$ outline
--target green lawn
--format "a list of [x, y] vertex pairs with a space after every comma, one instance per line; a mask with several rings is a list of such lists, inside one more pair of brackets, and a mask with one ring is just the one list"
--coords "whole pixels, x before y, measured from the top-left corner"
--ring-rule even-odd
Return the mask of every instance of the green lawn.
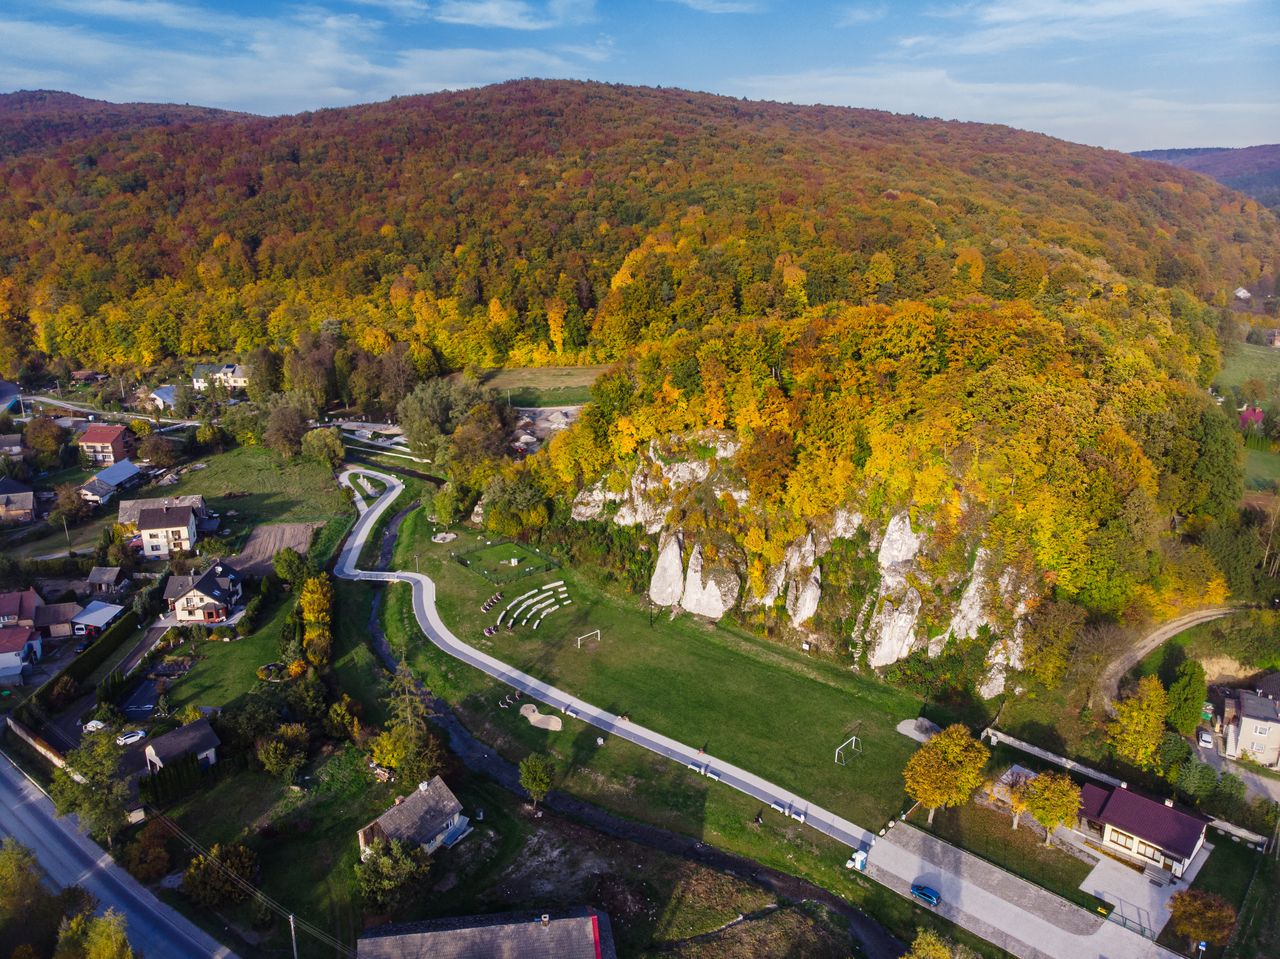
[[1269, 347], [1245, 343], [1232, 346], [1232, 351], [1223, 357], [1222, 368], [1215, 380], [1215, 384], [1222, 387], [1240, 386], [1249, 379], [1259, 379], [1274, 392], [1280, 385], [1280, 351]]
[[269, 615], [253, 635], [229, 642], [206, 640], [191, 640], [189, 646], [199, 658], [194, 667], [170, 687], [169, 696], [171, 708], [175, 711], [189, 704], [200, 706], [224, 706], [256, 688], [260, 683], [256, 675], [257, 667], [279, 660], [279, 638], [292, 606], [290, 598], [286, 596], [269, 609]]
[[509, 398], [511, 405], [525, 407], [544, 407], [586, 404], [590, 399], [590, 386], [608, 367], [608, 365], [571, 367], [543, 367], [504, 369], [487, 372], [482, 379], [483, 385], [494, 390], [504, 399]]
[[1245, 485], [1247, 489], [1271, 489], [1273, 484], [1280, 480], [1280, 453], [1276, 453], [1249, 448], [1245, 452]]
[[[1214, 847], [1213, 852], [1192, 883], [1192, 888], [1206, 891], [1221, 896], [1240, 912], [1254, 880], [1255, 870], [1264, 862], [1274, 862], [1250, 850], [1245, 844], [1233, 841], [1229, 835], [1212, 829], [1207, 837]], [[1229, 954], [1240, 959], [1267, 959], [1277, 954], [1270, 948], [1258, 950], [1241, 948], [1241, 942]], [[1159, 935], [1159, 943], [1185, 951], [1188, 944], [1186, 939], [1177, 935], [1169, 925]], [[1258, 904], [1264, 913], [1275, 914], [1275, 888], [1273, 884], [1265, 893], [1265, 902]], [[1259, 876], [1262, 885], [1254, 887], [1254, 896], [1270, 883], [1274, 883], [1274, 871]], [[1211, 947], [1205, 952], [1205, 959], [1218, 959], [1227, 953], [1221, 948]], [[1273, 927], [1269, 936], [1274, 937], [1278, 931], [1274, 920], [1263, 920]], [[1269, 943], [1275, 943], [1275, 938], [1267, 938]], [[1255, 927], [1255, 933], [1261, 931], [1259, 927]]]
[[1038, 835], [1025, 826], [1031, 817], [1023, 815], [1023, 828], [1013, 829], [1010, 815], [970, 802], [963, 806], [937, 810], [933, 827], [927, 826], [927, 812], [918, 809], [910, 819], [915, 825], [1092, 911], [1099, 901], [1079, 888], [1091, 870], [1091, 866], [1071, 855], [1043, 844]]
[[492, 584], [509, 584], [513, 591], [519, 587], [519, 593], [526, 590], [519, 585], [528, 577], [531, 584], [562, 578], [553, 574], [550, 580], [529, 571], [540, 570], [550, 575], [555, 571], [544, 569], [553, 561], [530, 548], [515, 542], [498, 542], [491, 545], [483, 545], [457, 557], [459, 563], [478, 573]]
[[[420, 511], [405, 519], [395, 557], [400, 568], [412, 568], [416, 551], [424, 569], [437, 580], [439, 606], [446, 621], [469, 643], [591, 702], [766, 777], [868, 828], [876, 828], [903, 808], [901, 769], [916, 745], [893, 728], [900, 720], [918, 716], [921, 701], [886, 685], [727, 627], [711, 625], [685, 614], [673, 620], [663, 612], [651, 617], [639, 598], [604, 592], [568, 568], [511, 583], [504, 591], [508, 600], [545, 582], [564, 579], [573, 604], [547, 616], [537, 633], [527, 627], [486, 640], [481, 633], [499, 612], [482, 613], [479, 606], [494, 590], [484, 578], [448, 559], [448, 553], [484, 543], [474, 532], [463, 531], [460, 539], [443, 547], [430, 542], [431, 526]], [[855, 731], [863, 738], [864, 752], [854, 765], [843, 767], [833, 763], [834, 748]], [[574, 638], [598, 627], [603, 638], [577, 649]]]
[[1268, 959], [1280, 954], [1280, 909], [1276, 908], [1277, 897], [1280, 897], [1280, 863], [1271, 855], [1259, 860], [1257, 874], [1239, 913], [1237, 934], [1228, 953], [1228, 959]]

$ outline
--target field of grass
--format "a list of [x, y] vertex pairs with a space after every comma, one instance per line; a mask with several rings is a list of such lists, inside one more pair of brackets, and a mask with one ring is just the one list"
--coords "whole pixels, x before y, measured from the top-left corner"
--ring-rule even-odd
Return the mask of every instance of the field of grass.
[[[1212, 829], [1207, 839], [1214, 845], [1213, 852], [1192, 883], [1192, 888], [1206, 891], [1221, 896], [1240, 912], [1245, 903], [1246, 895], [1250, 894], [1255, 872], [1263, 862], [1275, 862], [1252, 851], [1242, 843], [1233, 842], [1231, 836]], [[1174, 932], [1170, 924], [1161, 932], [1158, 942], [1185, 951], [1188, 945], [1187, 940]], [[1239, 959], [1263, 959], [1277, 954], [1269, 950], [1241, 949], [1239, 943], [1228, 954]], [[1261, 909], [1275, 916], [1274, 887], [1272, 887]], [[1228, 953], [1220, 947], [1211, 947], [1205, 951], [1205, 959], [1218, 959]], [[1260, 876], [1263, 885], [1267, 884], [1267, 876]]]
[[258, 666], [277, 661], [279, 657], [279, 637], [293, 605], [287, 596], [269, 608], [269, 614], [251, 636], [229, 642], [206, 640], [190, 640], [187, 646], [199, 659], [189, 672], [169, 688], [169, 699], [172, 709], [176, 711], [189, 704], [200, 706], [224, 706], [255, 689], [260, 683], [256, 675]]
[[[546, 617], [537, 633], [526, 627], [485, 640], [481, 632], [499, 612], [481, 613], [480, 606], [493, 589], [481, 576], [448, 559], [448, 552], [484, 542], [465, 530], [456, 542], [441, 547], [430, 540], [431, 527], [419, 510], [405, 519], [397, 547], [397, 566], [412, 569], [414, 552], [421, 556], [422, 570], [436, 579], [439, 606], [447, 623], [471, 644], [584, 699], [763, 776], [866, 827], [876, 828], [903, 808], [901, 771], [916, 744], [894, 730], [899, 721], [919, 715], [921, 701], [876, 681], [728, 627], [710, 624], [688, 616], [651, 615], [640, 598], [605, 593], [568, 567], [511, 585], [508, 598], [548, 581], [564, 579], [573, 604]], [[855, 731], [863, 738], [864, 751], [854, 767], [837, 766], [831, 757], [836, 746]], [[598, 627], [603, 638], [577, 649], [574, 638]]]
[[[536, 570], [552, 575], [556, 569], [548, 568], [554, 561], [521, 544], [514, 542], [499, 542], [488, 545], [482, 545], [464, 553], [459, 551], [456, 558], [459, 564], [481, 575], [491, 584], [511, 584], [513, 589], [517, 583], [528, 577], [531, 585], [547, 578], [529, 571]], [[551, 580], [561, 578], [553, 574]]]
[[1245, 488], [1251, 490], [1270, 490], [1280, 479], [1280, 453], [1248, 448], [1245, 452], [1244, 472], [1245, 476]]
[[1280, 864], [1273, 855], [1260, 858], [1256, 875], [1239, 912], [1237, 934], [1227, 954], [1228, 959], [1259, 959], [1280, 955], [1280, 909], [1276, 908], [1277, 897], [1280, 897]]
[[1090, 866], [1073, 856], [1051, 847], [1045, 847], [1039, 836], [1025, 825], [1030, 818], [1024, 815], [1022, 828], [1013, 830], [1011, 816], [971, 802], [963, 806], [938, 810], [932, 827], [927, 826], [927, 813], [921, 809], [912, 814], [911, 820], [916, 826], [1092, 911], [1099, 901], [1079, 888], [1091, 870]]
[[1269, 347], [1245, 343], [1234, 345], [1230, 354], [1223, 356], [1222, 368], [1215, 380], [1216, 385], [1227, 388], [1241, 385], [1249, 379], [1258, 379], [1274, 391], [1280, 388], [1280, 351]]
[[504, 399], [509, 399], [511, 405], [525, 407], [543, 407], [587, 404], [590, 398], [590, 386], [608, 367], [608, 365], [570, 367], [540, 367], [496, 370], [486, 373], [482, 378], [483, 385], [493, 389]]

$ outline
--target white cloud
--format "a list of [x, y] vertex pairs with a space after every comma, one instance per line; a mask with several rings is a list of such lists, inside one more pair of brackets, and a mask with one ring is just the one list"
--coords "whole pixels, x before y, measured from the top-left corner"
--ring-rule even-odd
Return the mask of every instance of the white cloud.
[[957, 79], [944, 69], [893, 65], [861, 69], [819, 69], [795, 73], [745, 77], [727, 82], [724, 93], [792, 102], [858, 106], [931, 116], [1010, 125], [1084, 143], [1125, 150], [1175, 146], [1201, 146], [1208, 134], [1216, 145], [1233, 146], [1258, 142], [1259, 131], [1280, 129], [1280, 101], [1266, 97], [1196, 103], [1148, 90], [1112, 90], [1086, 84], [1031, 82], [988, 82]]
[[592, 0], [551, 0], [541, 8], [526, 0], [443, 0], [433, 8], [431, 15], [440, 22], [458, 25], [531, 31], [548, 29], [591, 19], [595, 8]]
[[888, 9], [885, 4], [865, 5], [849, 6], [842, 9], [835, 25], [840, 28], [857, 26], [878, 21], [884, 19], [888, 13]]
[[753, 0], [665, 0], [699, 12], [714, 14], [730, 14], [757, 13], [763, 9], [762, 4]]

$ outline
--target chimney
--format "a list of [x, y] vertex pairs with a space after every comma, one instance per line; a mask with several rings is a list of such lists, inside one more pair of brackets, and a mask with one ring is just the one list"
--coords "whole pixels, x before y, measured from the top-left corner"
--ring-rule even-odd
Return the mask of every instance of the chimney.
[[426, 792], [429, 787], [429, 782], [423, 781], [418, 784], [418, 790], [422, 792]]
[[1174, 802], [1172, 798], [1167, 798], [1164, 800], [1164, 804], [1166, 807], [1173, 808]]
[[550, 919], [549, 914], [541, 914], [541, 925], [545, 928], [549, 927]]

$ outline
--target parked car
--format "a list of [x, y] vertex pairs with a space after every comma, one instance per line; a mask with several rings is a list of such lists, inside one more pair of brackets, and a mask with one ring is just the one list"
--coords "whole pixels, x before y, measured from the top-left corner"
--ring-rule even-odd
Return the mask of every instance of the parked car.
[[106, 728], [106, 724], [100, 720], [94, 719], [85, 724], [82, 728], [82, 732], [87, 734], [99, 731]]
[[75, 654], [78, 655], [86, 651], [90, 644], [88, 641], [83, 641], [76, 645], [74, 649]]
[[1214, 741], [1212, 731], [1201, 728], [1198, 732], [1198, 742], [1200, 746], [1210, 749], [1214, 748]]
[[126, 746], [140, 741], [146, 737], [145, 731], [141, 730], [132, 730], [121, 733], [116, 739], [117, 746]]
[[938, 907], [940, 903], [940, 894], [935, 890], [930, 887], [919, 884], [913, 884], [910, 888], [911, 895], [918, 900], [934, 908]]

